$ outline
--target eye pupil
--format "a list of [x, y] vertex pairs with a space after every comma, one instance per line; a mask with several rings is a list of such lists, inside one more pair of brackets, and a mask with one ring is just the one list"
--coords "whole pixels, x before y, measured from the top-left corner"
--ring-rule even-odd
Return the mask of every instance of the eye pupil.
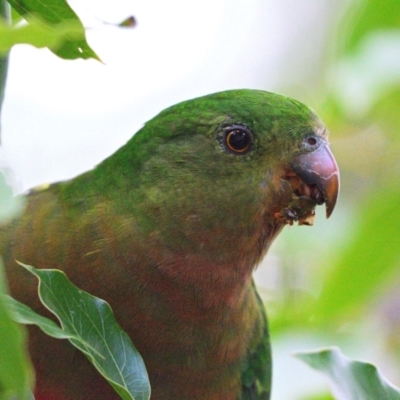
[[307, 142], [309, 145], [313, 145], [312, 146], [317, 144], [317, 140], [313, 137], [309, 137], [307, 140]]
[[242, 153], [246, 152], [249, 148], [251, 143], [251, 138], [249, 133], [243, 130], [235, 129], [236, 130], [229, 131], [226, 136], [226, 144], [229, 150], [235, 153]]

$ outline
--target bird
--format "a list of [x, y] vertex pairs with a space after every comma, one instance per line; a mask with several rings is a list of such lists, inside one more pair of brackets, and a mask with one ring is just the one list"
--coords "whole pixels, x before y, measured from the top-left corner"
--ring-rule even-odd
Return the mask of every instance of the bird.
[[[59, 268], [80, 288], [107, 301], [111, 306], [117, 319], [143, 357], [149, 376], [153, 400], [266, 400], [270, 398], [272, 365], [268, 325], [263, 303], [257, 291], [252, 274], [285, 224], [313, 225], [316, 206], [325, 204], [327, 218], [333, 213], [339, 192], [339, 169], [329, 146], [327, 130], [315, 112], [301, 102], [279, 94], [254, 89], [236, 89], [216, 93], [182, 102], [166, 109], [149, 121], [123, 146], [91, 170], [71, 179], [31, 190], [25, 194], [26, 206], [22, 214], [0, 228], [0, 253], [4, 259], [11, 295], [40, 313], [49, 315], [38, 299], [36, 279], [16, 264], [15, 260], [40, 268]], [[89, 363], [68, 341], [51, 339], [34, 327], [29, 327], [29, 350], [36, 372], [35, 400], [113, 400], [119, 397]]]

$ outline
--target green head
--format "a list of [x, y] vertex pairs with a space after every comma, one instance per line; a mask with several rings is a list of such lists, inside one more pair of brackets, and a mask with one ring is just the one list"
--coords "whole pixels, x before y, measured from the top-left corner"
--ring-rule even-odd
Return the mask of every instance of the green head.
[[[307, 222], [317, 204], [336, 201], [336, 195], [327, 192], [321, 183], [306, 177], [299, 171], [310, 169], [309, 159], [307, 165], [291, 166], [292, 161], [308, 154], [318, 154], [327, 147], [325, 127], [319, 119], [308, 107], [293, 99], [267, 92], [252, 90], [233, 90], [186, 101], [165, 110], [150, 121], [121, 149], [97, 168], [96, 172], [112, 188], [119, 211], [129, 210], [138, 219], [148, 234], [158, 236], [175, 252], [188, 252], [209, 254], [216, 260], [231, 262], [239, 258], [255, 264], [264, 253], [272, 239], [285, 223], [296, 221]], [[321, 177], [324, 173], [317, 168], [316, 174]]]

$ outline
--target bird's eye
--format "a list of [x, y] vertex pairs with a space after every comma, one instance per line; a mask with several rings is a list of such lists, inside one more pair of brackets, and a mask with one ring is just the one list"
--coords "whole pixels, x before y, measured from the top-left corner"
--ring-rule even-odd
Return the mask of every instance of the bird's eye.
[[225, 137], [225, 142], [227, 149], [234, 153], [239, 154], [244, 154], [250, 149], [251, 145], [251, 137], [250, 133], [243, 129], [235, 128], [226, 132]]
[[310, 138], [307, 138], [307, 143], [312, 146], [313, 146], [317, 144], [317, 142], [316, 138], [312, 137], [308, 137]]

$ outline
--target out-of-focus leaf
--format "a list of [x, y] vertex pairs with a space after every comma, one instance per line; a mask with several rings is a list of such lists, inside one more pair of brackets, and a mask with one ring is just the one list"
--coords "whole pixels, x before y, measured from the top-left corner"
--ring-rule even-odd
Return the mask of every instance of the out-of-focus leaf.
[[384, 131], [394, 139], [398, 141], [400, 138], [399, 132], [400, 132], [399, 106], [400, 102], [400, 86], [392, 88], [390, 92], [385, 94], [369, 113], [368, 118], [373, 121], [378, 121]]
[[[70, 338], [71, 343], [83, 352], [97, 369], [123, 399], [149, 400], [150, 396], [150, 387], [147, 372], [143, 360], [128, 336], [117, 323], [108, 303], [81, 290], [71, 283], [63, 272], [58, 270], [39, 270], [27, 265], [21, 264], [39, 279], [39, 295], [42, 302], [60, 321], [63, 329], [67, 334], [77, 335], [83, 339], [77, 340]], [[90, 343], [90, 347], [83, 345], [84, 342]]]
[[313, 368], [323, 373], [328, 380], [332, 392], [337, 400], [400, 400], [400, 389], [391, 384], [382, 376], [374, 365], [367, 363], [352, 360], [342, 354], [340, 349], [334, 347], [311, 352], [297, 352], [295, 356]]
[[67, 59], [72, 59], [81, 58], [85, 59], [92, 58], [99, 60], [99, 58], [87, 43], [85, 36], [85, 30], [79, 18], [65, 0], [49, 0], [42, 2], [35, 0], [8, 0], [11, 5], [23, 18], [27, 20], [30, 25], [34, 20], [38, 20], [36, 24], [41, 23], [45, 25], [43, 28], [44, 30], [53, 29], [61, 24], [67, 26], [74, 26], [74, 32], [70, 36], [67, 32], [65, 39], [59, 46], [53, 46], [49, 49], [62, 58]]
[[5, 176], [0, 169], [0, 224], [6, 222], [12, 218], [16, 215], [23, 209], [24, 203], [24, 199], [20, 197], [13, 197], [13, 192], [11, 187], [7, 183]]
[[11, 13], [11, 20], [13, 25], [20, 23], [23, 19], [21, 16], [14, 8], [10, 7]]
[[32, 367], [28, 358], [26, 344], [26, 334], [23, 328], [14, 322], [11, 317], [6, 304], [5, 304], [3, 296], [6, 292], [4, 273], [2, 265], [0, 261], [0, 400], [11, 399], [17, 399], [26, 400], [31, 398], [31, 391], [33, 387], [34, 376]]
[[353, 239], [349, 244], [347, 248], [342, 251], [330, 273], [327, 274], [321, 295], [315, 305], [315, 316], [317, 321], [324, 322], [347, 315], [369, 305], [368, 301], [387, 280], [398, 268], [399, 256], [399, 233], [400, 215], [398, 211], [400, 202], [400, 188], [397, 181], [393, 181], [391, 186], [377, 188], [373, 195], [359, 210], [358, 224]]
[[302, 397], [302, 399], [300, 400], [336, 400], [329, 394], [320, 394], [322, 395], [317, 395]]
[[355, 51], [364, 38], [375, 31], [387, 30], [400, 28], [400, 2], [397, 0], [366, 0], [362, 1], [359, 1], [354, 4], [355, 9], [349, 15], [349, 19], [347, 25], [347, 29], [343, 29], [343, 34], [345, 47], [345, 51], [350, 53]]

